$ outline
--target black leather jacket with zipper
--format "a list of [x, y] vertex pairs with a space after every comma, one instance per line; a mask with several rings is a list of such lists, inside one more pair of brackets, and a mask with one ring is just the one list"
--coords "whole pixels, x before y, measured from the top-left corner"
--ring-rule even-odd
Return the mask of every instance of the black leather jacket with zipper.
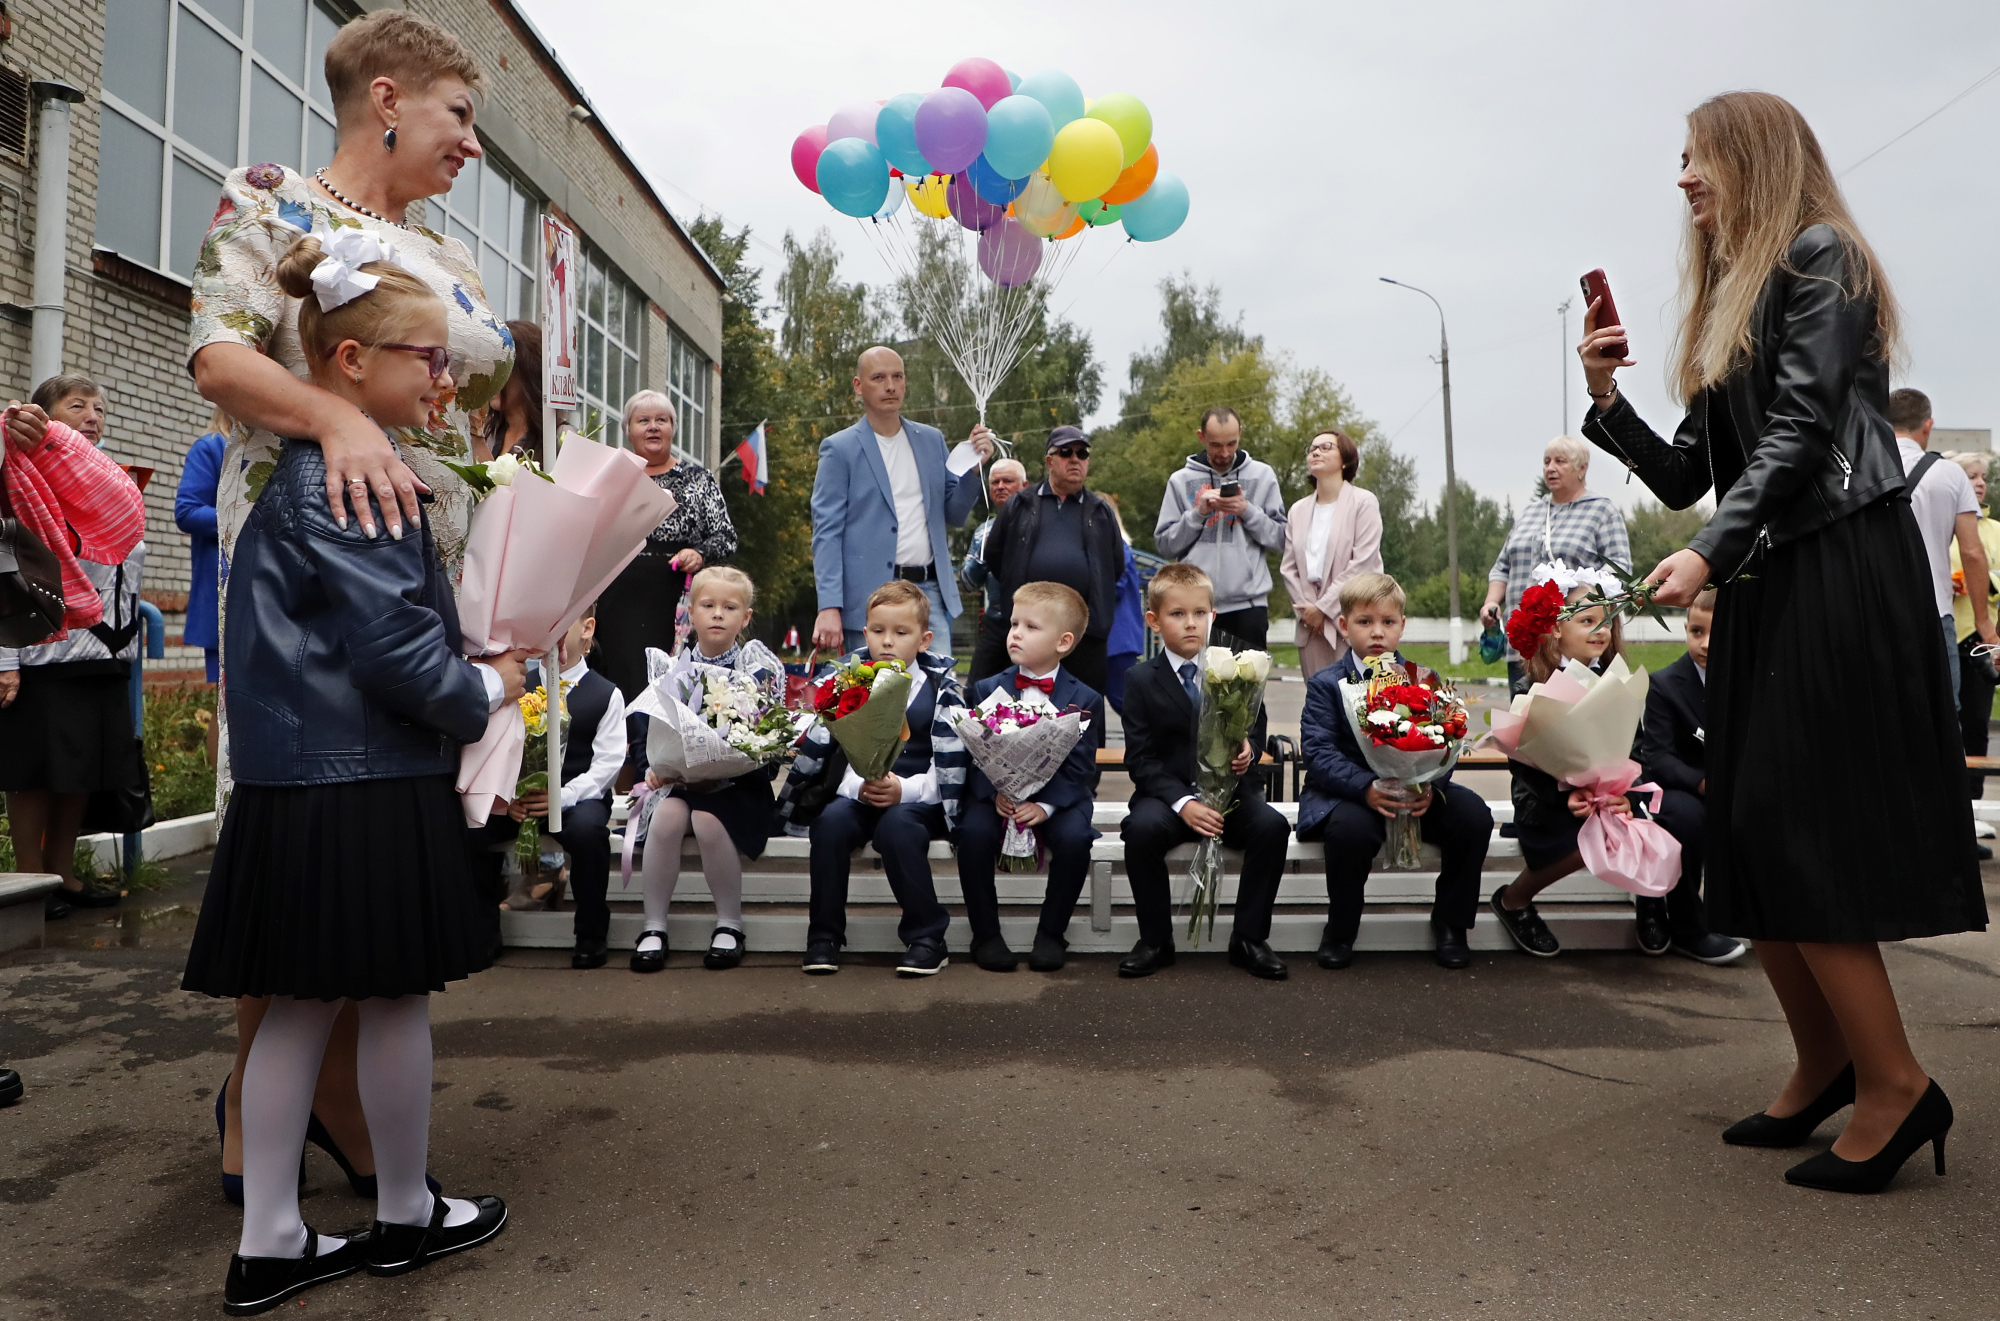
[[1876, 335], [1876, 301], [1848, 294], [1846, 254], [1832, 228], [1816, 224], [1799, 234], [1760, 294], [1751, 323], [1753, 350], [1749, 363], [1696, 397], [1671, 442], [1662, 439], [1639, 417], [1622, 393], [1608, 412], [1593, 406], [1585, 420], [1584, 435], [1632, 469], [1668, 507], [1692, 506], [1713, 488], [1718, 498], [1715, 513], [1688, 545], [1711, 565], [1712, 581], [1724, 582], [1740, 572], [1759, 541], [1782, 546], [1906, 487], [1901, 458], [1886, 414], [1890, 375]]

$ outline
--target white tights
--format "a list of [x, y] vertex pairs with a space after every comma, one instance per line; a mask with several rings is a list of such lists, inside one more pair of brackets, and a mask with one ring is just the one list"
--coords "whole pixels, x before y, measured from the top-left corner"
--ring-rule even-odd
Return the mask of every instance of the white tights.
[[[306, 1230], [297, 1204], [298, 1167], [325, 1045], [343, 1002], [273, 997], [245, 1062], [242, 1089], [245, 1214], [238, 1252], [243, 1256], [295, 1258], [304, 1255]], [[374, 998], [359, 1000], [358, 1086], [377, 1166], [379, 1221], [406, 1224], [428, 1224], [433, 1203], [425, 1182], [432, 1078], [432, 1048], [427, 995], [410, 995], [392, 999]], [[464, 1224], [478, 1213], [471, 1202], [448, 1198], [447, 1225]], [[340, 1240], [319, 1236], [321, 1254], [339, 1248]]]
[[[740, 855], [722, 822], [711, 813], [695, 811], [689, 799], [662, 795], [656, 798], [643, 861], [645, 928], [651, 930], [665, 931], [669, 907], [679, 879], [682, 842], [691, 827], [699, 846], [704, 873], [716, 908], [716, 924], [742, 928], [742, 875]], [[654, 952], [660, 948], [659, 937], [648, 937], [639, 944], [639, 952]], [[717, 943], [734, 943], [731, 936], [717, 936]]]

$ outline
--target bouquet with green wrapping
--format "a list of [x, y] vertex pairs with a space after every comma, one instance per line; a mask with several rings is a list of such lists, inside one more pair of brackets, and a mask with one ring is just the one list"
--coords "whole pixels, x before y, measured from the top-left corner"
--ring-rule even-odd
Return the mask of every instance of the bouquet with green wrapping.
[[[1232, 764], [1261, 713], [1270, 665], [1269, 653], [1253, 649], [1238, 653], [1225, 647], [1207, 647], [1200, 656], [1201, 690], [1196, 733], [1196, 780], [1200, 802], [1221, 813], [1231, 811], [1239, 778]], [[1206, 919], [1206, 935], [1212, 938], [1219, 897], [1222, 855], [1220, 838], [1206, 837], [1199, 844], [1191, 869], [1192, 889], [1188, 937], [1193, 942], [1204, 938], [1199, 929]]]
[[906, 709], [913, 681], [903, 661], [889, 658], [881, 660], [860, 659], [836, 664], [831, 674], [813, 688], [813, 708], [846, 753], [851, 768], [864, 780], [880, 779], [897, 762], [909, 737]]

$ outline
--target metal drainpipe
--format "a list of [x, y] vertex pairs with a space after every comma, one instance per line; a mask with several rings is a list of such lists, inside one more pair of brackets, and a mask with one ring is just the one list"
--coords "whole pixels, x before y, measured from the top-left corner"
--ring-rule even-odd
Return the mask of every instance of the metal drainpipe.
[[40, 106], [31, 342], [31, 386], [63, 371], [66, 245], [68, 239], [71, 105], [82, 102], [85, 93], [58, 80], [37, 80], [31, 84], [31, 98]]

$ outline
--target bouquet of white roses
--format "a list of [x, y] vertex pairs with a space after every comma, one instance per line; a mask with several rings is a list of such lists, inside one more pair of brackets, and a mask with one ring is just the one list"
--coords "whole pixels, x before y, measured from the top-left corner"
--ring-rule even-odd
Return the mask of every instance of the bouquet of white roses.
[[[1016, 696], [998, 688], [976, 707], [953, 722], [971, 758], [999, 792], [1020, 803], [1028, 800], [1054, 777], [1091, 723], [1088, 713], [1078, 709], [1058, 711], [1048, 697], [1032, 688]], [[1036, 842], [1033, 830], [1009, 819], [1003, 834], [999, 866], [1006, 871], [1033, 871], [1036, 865]]]
[[[1196, 779], [1199, 802], [1225, 815], [1231, 809], [1239, 778], [1232, 765], [1261, 712], [1270, 664], [1269, 654], [1258, 649], [1236, 653], [1225, 647], [1210, 646], [1200, 654], [1201, 699], [1197, 716], [1196, 747]], [[1215, 836], [1202, 839], [1191, 867], [1192, 886], [1189, 940], [1203, 939], [1198, 930], [1205, 917], [1208, 937], [1212, 937], [1218, 904], [1221, 867], [1221, 843]]]

